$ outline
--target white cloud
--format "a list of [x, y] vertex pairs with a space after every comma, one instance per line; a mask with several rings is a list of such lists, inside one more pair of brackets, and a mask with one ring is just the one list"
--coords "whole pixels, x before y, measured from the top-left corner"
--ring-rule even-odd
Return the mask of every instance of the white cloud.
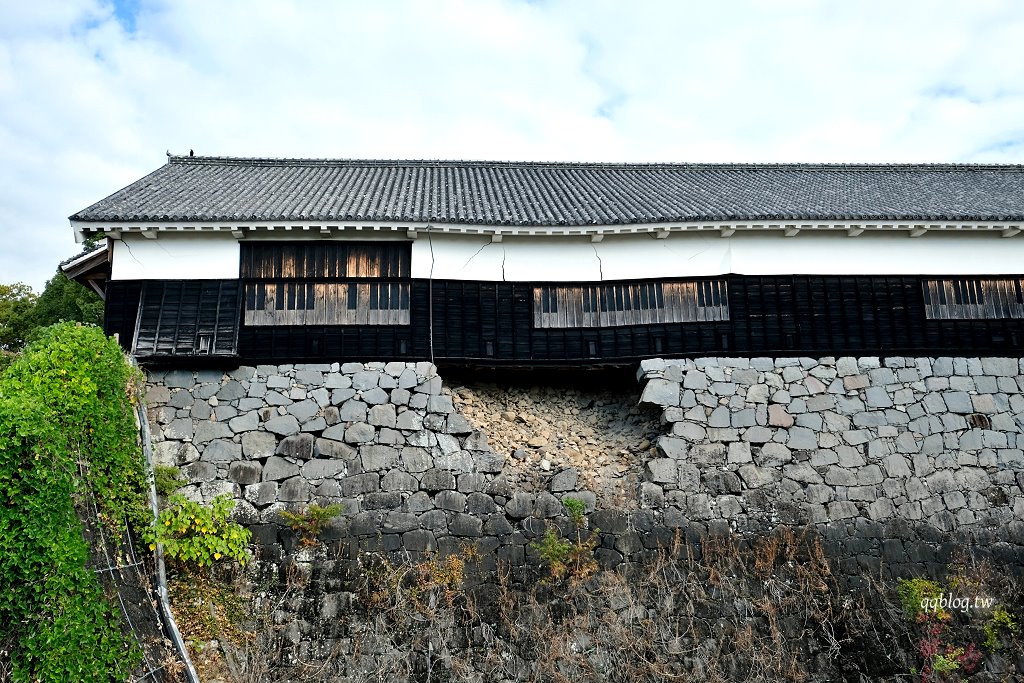
[[100, 0], [0, 0], [0, 231], [0, 282], [23, 280], [39, 288], [61, 259], [77, 251], [65, 217], [163, 164], [163, 152], [257, 156], [664, 161], [1023, 161], [1024, 151], [1024, 6], [1012, 0], [963, 3], [956, 0], [840, 3], [824, 0], [619, 3], [612, 0], [532, 3], [510, 0], [291, 2], [268, 0], [142, 0], [132, 33], [119, 23], [111, 3]]

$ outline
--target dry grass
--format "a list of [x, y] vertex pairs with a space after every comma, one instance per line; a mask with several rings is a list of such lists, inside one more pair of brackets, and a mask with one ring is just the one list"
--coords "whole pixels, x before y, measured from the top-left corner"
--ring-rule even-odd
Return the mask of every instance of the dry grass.
[[[234, 626], [212, 620], [218, 641], [226, 644], [236, 664], [216, 670], [222, 680], [385, 681], [698, 681], [702, 683], [921, 680], [910, 672], [919, 665], [915, 626], [901, 610], [893, 583], [868, 577], [865, 590], [844, 593], [816, 535], [784, 529], [748, 543], [737, 537], [709, 538], [698, 546], [677, 541], [644, 564], [624, 570], [554, 577], [541, 571], [500, 566], [497, 573], [483, 572], [480, 554], [471, 545], [458, 555], [400, 562], [381, 554], [360, 554], [347, 595], [344, 609], [335, 618], [314, 622], [324, 594], [306, 588], [319, 586], [325, 576], [310, 577], [311, 569], [293, 566], [278, 584], [251, 591], [240, 640]], [[1024, 604], [1021, 582], [989, 565], [962, 558], [950, 568], [949, 585], [998, 594], [1005, 605]], [[1021, 656], [1020, 642], [1007, 637], [1002, 655]], [[977, 635], [978, 623], [964, 622], [963, 635]]]

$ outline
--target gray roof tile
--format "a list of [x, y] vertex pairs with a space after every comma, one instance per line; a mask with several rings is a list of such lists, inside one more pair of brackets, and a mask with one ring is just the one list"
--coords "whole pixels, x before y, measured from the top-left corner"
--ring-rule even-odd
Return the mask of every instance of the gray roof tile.
[[203, 157], [171, 157], [166, 165], [117, 192], [70, 217], [83, 222], [240, 221], [351, 221], [478, 224], [506, 226], [574, 226], [704, 221], [763, 220], [907, 220], [1010, 221], [1024, 220], [1024, 166], [996, 165], [642, 164], [260, 159]]

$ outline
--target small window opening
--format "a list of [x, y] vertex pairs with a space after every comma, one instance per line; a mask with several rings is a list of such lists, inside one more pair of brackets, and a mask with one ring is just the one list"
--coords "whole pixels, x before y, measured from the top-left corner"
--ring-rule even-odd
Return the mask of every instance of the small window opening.
[[199, 354], [209, 354], [211, 350], [212, 340], [212, 335], [208, 333], [202, 333], [197, 336], [196, 351]]

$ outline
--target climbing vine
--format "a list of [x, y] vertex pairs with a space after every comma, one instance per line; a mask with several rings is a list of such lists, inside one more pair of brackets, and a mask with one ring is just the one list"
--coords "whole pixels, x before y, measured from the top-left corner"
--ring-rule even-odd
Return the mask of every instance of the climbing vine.
[[127, 526], [148, 526], [151, 516], [145, 504], [146, 470], [137, 442], [132, 406], [139, 379], [116, 343], [95, 327], [64, 323], [47, 328], [0, 376], [0, 625], [0, 650], [7, 649], [12, 681], [123, 681], [140, 657], [136, 647], [128, 643], [89, 563], [89, 550], [80, 520], [94, 501], [102, 527], [117, 533]]

